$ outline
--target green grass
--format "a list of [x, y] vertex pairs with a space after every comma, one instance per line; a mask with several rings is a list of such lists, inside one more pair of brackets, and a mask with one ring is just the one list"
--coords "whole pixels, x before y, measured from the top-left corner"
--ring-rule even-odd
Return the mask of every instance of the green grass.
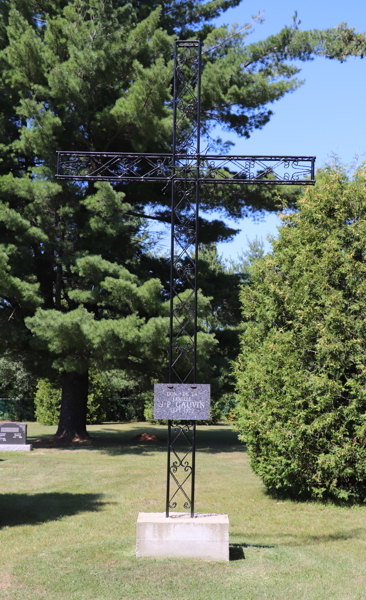
[[[89, 446], [54, 448], [41, 443], [30, 454], [0, 453], [0, 599], [5, 600], [182, 600], [232, 600], [364, 600], [366, 592], [366, 507], [347, 508], [321, 504], [278, 501], [267, 496], [260, 481], [251, 471], [244, 448], [227, 426], [198, 427], [196, 512], [224, 512], [229, 514], [233, 560], [228, 563], [211, 563], [189, 560], [152, 560], [135, 558], [135, 525], [138, 512], [163, 512], [164, 506], [166, 466], [166, 428], [135, 424], [92, 426], [93, 443]], [[56, 429], [29, 423], [28, 434], [31, 440], [47, 438]], [[138, 444], [134, 438], [143, 431], [153, 432], [162, 440], [161, 444]]]

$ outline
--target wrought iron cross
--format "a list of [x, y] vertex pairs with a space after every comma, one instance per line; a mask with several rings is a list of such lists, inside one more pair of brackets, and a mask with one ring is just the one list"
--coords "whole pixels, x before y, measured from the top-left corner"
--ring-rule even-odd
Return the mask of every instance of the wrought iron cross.
[[[175, 41], [173, 76], [173, 145], [171, 154], [98, 152], [76, 152], [58, 151], [57, 156], [57, 178], [62, 180], [125, 182], [171, 182], [172, 194], [171, 227], [170, 315], [169, 360], [169, 384], [196, 384], [198, 227], [200, 196], [200, 185], [208, 185], [315, 185], [315, 157], [295, 156], [267, 156], [211, 155], [200, 153], [200, 106], [201, 42], [197, 41]], [[168, 445], [166, 515], [177, 506], [177, 495], [183, 496], [183, 505], [194, 517], [195, 482], [196, 420], [186, 424], [174, 425], [168, 420]], [[190, 494], [183, 488], [190, 481]], [[182, 450], [181, 442], [187, 446]], [[176, 488], [171, 492], [172, 484]], [[191, 465], [188, 459], [191, 454]]]

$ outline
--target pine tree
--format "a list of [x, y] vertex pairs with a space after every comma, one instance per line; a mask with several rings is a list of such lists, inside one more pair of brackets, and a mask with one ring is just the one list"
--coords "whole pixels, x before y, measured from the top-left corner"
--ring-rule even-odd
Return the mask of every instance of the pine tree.
[[[227, 27], [216, 28], [211, 20], [232, 6], [238, 5], [238, 0], [126, 3], [121, 0], [11, 0], [0, 3], [0, 295], [3, 350], [26, 353], [33, 368], [44, 375], [55, 369], [61, 371], [63, 397], [59, 435], [84, 437], [89, 364], [117, 364], [131, 370], [148, 363], [152, 374], [166, 343], [166, 325], [160, 309], [166, 298], [158, 278], [165, 272], [161, 261], [154, 259], [144, 234], [146, 209], [153, 207], [155, 219], [169, 220], [169, 195], [158, 188], [135, 185], [61, 184], [55, 182], [55, 154], [57, 149], [92, 151], [170, 151], [171, 134], [171, 50], [174, 37], [199, 37], [205, 45], [202, 88], [203, 132], [208, 137], [216, 123], [245, 136], [267, 123], [272, 113], [266, 106], [298, 87], [297, 69], [285, 61], [296, 57], [306, 60], [320, 53], [342, 60], [348, 55], [362, 54], [365, 44], [364, 37], [345, 27], [325, 32], [303, 32], [288, 27], [264, 42], [245, 46], [246, 32], [229, 32]], [[209, 210], [219, 207], [228, 215], [239, 217], [254, 210], [274, 207], [274, 193], [268, 189], [262, 192], [254, 188], [204, 194], [201, 208]], [[233, 235], [220, 221], [210, 225], [202, 219], [201, 241], [213, 241]], [[209, 143], [226, 148], [225, 143], [218, 140]]]

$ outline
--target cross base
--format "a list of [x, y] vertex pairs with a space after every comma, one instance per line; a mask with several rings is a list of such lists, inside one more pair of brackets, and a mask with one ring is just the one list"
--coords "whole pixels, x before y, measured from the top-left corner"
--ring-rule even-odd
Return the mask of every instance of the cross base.
[[139, 513], [136, 526], [136, 558], [190, 558], [208, 561], [229, 561], [229, 520], [227, 514], [195, 513], [192, 519], [189, 514], [173, 512], [167, 519], [164, 513]]

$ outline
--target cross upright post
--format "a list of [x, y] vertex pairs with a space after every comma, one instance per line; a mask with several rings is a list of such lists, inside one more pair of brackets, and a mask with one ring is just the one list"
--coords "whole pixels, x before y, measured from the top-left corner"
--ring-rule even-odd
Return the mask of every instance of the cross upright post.
[[[199, 208], [201, 184], [222, 185], [315, 185], [315, 157], [297, 156], [277, 156], [209, 155], [200, 153], [200, 116], [201, 44], [199, 40], [182, 41], [178, 39], [174, 45], [173, 88], [173, 128], [172, 153], [69, 152], [60, 150], [57, 154], [57, 180], [122, 182], [137, 181], [172, 183], [171, 226], [170, 297], [169, 362], [169, 384], [155, 384], [154, 418], [168, 420], [168, 451], [167, 462], [166, 517], [176, 508], [178, 496], [183, 497], [183, 507], [194, 517], [195, 487], [196, 421], [209, 419], [209, 385], [197, 383], [197, 285]], [[190, 482], [190, 493], [183, 487]]]
[[[199, 41], [179, 41], [175, 42], [173, 70], [173, 126], [172, 155], [173, 169], [176, 169], [176, 160], [177, 154], [196, 158], [189, 158], [188, 169], [191, 175], [182, 180], [172, 179], [171, 244], [170, 306], [169, 380], [169, 384], [189, 384], [196, 384], [197, 350], [197, 285], [199, 208], [200, 194], [199, 168], [200, 146], [200, 87], [201, 65], [201, 46]], [[166, 518], [171, 510], [177, 507], [176, 497], [179, 491], [184, 495], [184, 508], [189, 510], [194, 517], [195, 488], [196, 421], [173, 425], [172, 418], [168, 418], [168, 429], [167, 485], [166, 490]], [[182, 456], [175, 451], [175, 446], [182, 441], [186, 447]], [[188, 292], [186, 297], [182, 296], [177, 289], [182, 283]], [[185, 491], [184, 484], [191, 479], [190, 498]], [[176, 484], [175, 492], [171, 495], [171, 479]], [[189, 123], [189, 136], [181, 134]], [[187, 450], [191, 455], [191, 466], [187, 460]], [[179, 482], [179, 470], [183, 477]], [[175, 385], [174, 392], [180, 389]], [[179, 413], [176, 417], [184, 416]]]

